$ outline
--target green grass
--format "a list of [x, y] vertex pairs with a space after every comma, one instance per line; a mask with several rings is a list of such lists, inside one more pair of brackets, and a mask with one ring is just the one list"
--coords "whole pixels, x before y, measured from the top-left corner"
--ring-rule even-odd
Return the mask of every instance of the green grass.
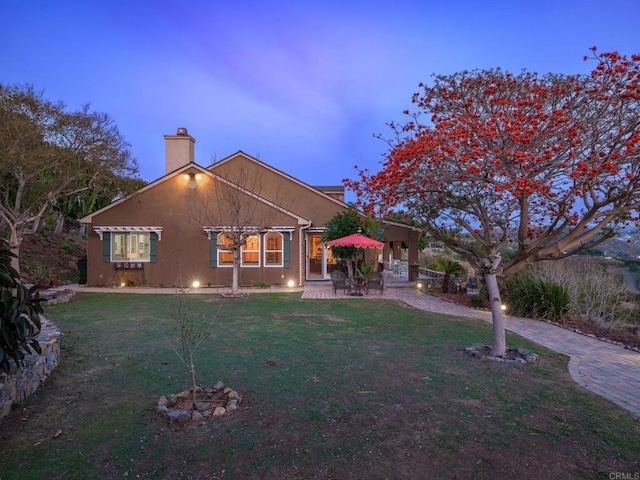
[[[394, 301], [361, 299], [301, 300], [298, 294], [256, 294], [235, 300], [203, 295], [189, 296], [189, 310], [213, 325], [211, 337], [195, 352], [199, 384], [212, 385], [219, 380], [241, 392], [245, 399], [238, 411], [200, 426], [169, 425], [153, 412], [158, 395], [180, 392], [190, 384], [183, 366], [171, 349], [169, 340], [176, 342], [174, 313], [177, 299], [171, 295], [80, 294], [71, 302], [46, 308], [46, 313], [63, 331], [61, 364], [41, 389], [0, 424], [0, 479], [83, 478], [416, 478], [417, 472], [428, 472], [432, 478], [606, 478], [609, 472], [640, 471], [640, 421], [629, 413], [577, 386], [567, 374], [567, 358], [509, 334], [507, 344], [542, 354], [539, 363], [518, 365], [484, 362], [460, 353], [461, 346], [491, 342], [491, 329], [487, 323], [421, 312]], [[224, 302], [220, 314], [213, 318], [219, 302]]]

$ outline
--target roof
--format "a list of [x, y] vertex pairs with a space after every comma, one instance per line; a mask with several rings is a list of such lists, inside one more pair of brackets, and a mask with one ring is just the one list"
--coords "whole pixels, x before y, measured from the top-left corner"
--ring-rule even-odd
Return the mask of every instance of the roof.
[[[237, 152], [214, 163], [206, 168], [212, 171], [217, 167], [225, 163], [229, 162], [238, 155], [242, 155], [247, 159], [260, 165], [264, 168], [276, 173], [281, 176], [315, 193], [320, 195], [344, 208], [349, 207], [346, 203], [335, 198], [329, 195], [319, 187], [314, 187], [274, 167], [240, 150], [237, 151]], [[328, 187], [331, 188], [342, 188], [344, 192], [344, 187]]]
[[166, 181], [170, 178], [180, 174], [185, 171], [195, 169], [217, 180], [233, 187], [251, 196], [257, 200], [286, 214], [296, 219], [300, 225], [312, 223], [310, 220], [295, 213], [277, 204], [226, 179], [195, 163], [190, 163], [180, 168], [175, 170], [144, 186], [144, 187], [129, 195], [113, 202], [106, 206], [79, 219], [79, 223], [88, 224], [92, 223], [93, 217], [102, 213], [116, 206], [128, 201], [138, 195]]

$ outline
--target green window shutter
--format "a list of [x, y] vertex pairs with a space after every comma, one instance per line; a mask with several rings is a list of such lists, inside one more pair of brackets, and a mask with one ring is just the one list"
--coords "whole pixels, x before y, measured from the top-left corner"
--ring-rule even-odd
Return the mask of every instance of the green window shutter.
[[210, 267], [215, 268], [217, 267], [217, 235], [214, 233], [212, 233], [212, 237], [210, 243]]
[[289, 268], [290, 266], [290, 232], [284, 232], [283, 249], [283, 264], [284, 268]]
[[108, 263], [109, 261], [110, 263], [111, 256], [110, 258], [111, 250], [111, 243], [110, 232], [104, 232], [103, 235], [103, 261]]
[[150, 236], [150, 262], [156, 262], [157, 253], [157, 233], [151, 231]]

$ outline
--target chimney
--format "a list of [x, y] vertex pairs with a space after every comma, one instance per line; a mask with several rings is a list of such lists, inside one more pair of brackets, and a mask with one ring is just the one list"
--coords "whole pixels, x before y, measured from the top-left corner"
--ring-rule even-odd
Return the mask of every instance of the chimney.
[[165, 174], [172, 172], [190, 163], [194, 163], [194, 149], [195, 139], [188, 134], [187, 129], [183, 127], [178, 127], [176, 135], [165, 135]]

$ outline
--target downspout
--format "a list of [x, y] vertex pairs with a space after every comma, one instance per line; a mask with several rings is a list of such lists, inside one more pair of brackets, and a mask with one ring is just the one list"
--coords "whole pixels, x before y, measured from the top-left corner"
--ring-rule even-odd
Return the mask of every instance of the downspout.
[[312, 223], [310, 220], [308, 223], [300, 227], [299, 232], [299, 258], [304, 261], [299, 262], [299, 286], [302, 287], [304, 282], [303, 281], [303, 264], [306, 265], [307, 253], [305, 250], [305, 255], [306, 256], [302, 257], [303, 247], [302, 249], [303, 243], [303, 237], [304, 239], [303, 231], [311, 227]]

